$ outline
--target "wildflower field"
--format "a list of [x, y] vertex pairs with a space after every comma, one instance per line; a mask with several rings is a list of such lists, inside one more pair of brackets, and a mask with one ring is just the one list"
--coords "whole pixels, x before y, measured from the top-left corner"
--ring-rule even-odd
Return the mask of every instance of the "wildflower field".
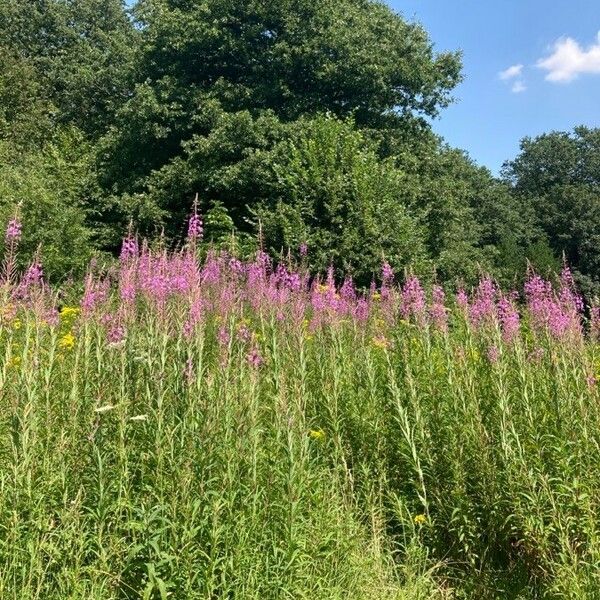
[[117, 266], [106, 271], [91, 266], [82, 291], [54, 291], [46, 285], [38, 261], [19, 277], [13, 265], [21, 224], [9, 224], [0, 312], [0, 599], [265, 599], [596, 598], [600, 587], [600, 399], [596, 380], [600, 375], [600, 312], [581, 303], [567, 269], [554, 285], [532, 273], [523, 291], [504, 293], [485, 276], [476, 289], [455, 294], [434, 285], [426, 290], [414, 276], [399, 278], [384, 263], [380, 286], [358, 292], [350, 279], [310, 278], [302, 265], [275, 265], [261, 252], [250, 263], [202, 248], [199, 221], [192, 220], [186, 246], [178, 251], [152, 250], [128, 236]]

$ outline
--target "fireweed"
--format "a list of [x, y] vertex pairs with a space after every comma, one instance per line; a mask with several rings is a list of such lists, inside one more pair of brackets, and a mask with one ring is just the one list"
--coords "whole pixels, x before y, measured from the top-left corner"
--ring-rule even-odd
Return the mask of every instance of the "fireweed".
[[[195, 211], [189, 222], [187, 246], [178, 251], [155, 250], [128, 234], [116, 268], [103, 273], [91, 264], [79, 305], [59, 306], [56, 293], [45, 283], [39, 257], [20, 278], [5, 268], [0, 309], [0, 598], [397, 598], [549, 596], [590, 599], [599, 587], [600, 419], [598, 398], [600, 313], [593, 306], [588, 323], [568, 269], [555, 286], [532, 273], [521, 294], [504, 292], [487, 277], [470, 294], [461, 289], [455, 298], [436, 285], [430, 291], [414, 276], [399, 285], [389, 264], [382, 265], [382, 284], [361, 293], [349, 277], [337, 282], [332, 271], [313, 279], [302, 267], [273, 263], [262, 251], [250, 262], [202, 248], [202, 221]], [[8, 261], [13, 261], [21, 230], [12, 222], [7, 233]]]

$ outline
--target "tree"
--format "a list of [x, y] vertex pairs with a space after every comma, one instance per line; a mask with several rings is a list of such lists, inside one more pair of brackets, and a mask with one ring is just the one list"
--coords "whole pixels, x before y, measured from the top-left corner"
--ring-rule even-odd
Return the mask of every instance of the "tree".
[[0, 5], [0, 48], [27, 65], [40, 88], [35, 100], [46, 100], [53, 106], [50, 115], [56, 123], [75, 125], [87, 133], [96, 136], [103, 132], [117, 108], [127, 99], [131, 90], [131, 70], [135, 44], [136, 31], [127, 15], [122, 0], [4, 0]]
[[[246, 211], [241, 202], [256, 203], [254, 193], [259, 184], [249, 180], [249, 189], [237, 184], [235, 199], [228, 191], [215, 189], [214, 173], [235, 172], [235, 161], [247, 162], [261, 144], [271, 144], [284, 138], [283, 131], [299, 119], [327, 113], [340, 118], [352, 117], [357, 128], [383, 131], [391, 140], [403, 132], [427, 132], [424, 117], [433, 116], [450, 101], [450, 92], [460, 78], [460, 61], [457, 53], [435, 54], [424, 30], [417, 24], [408, 23], [383, 4], [369, 0], [251, 0], [243, 3], [230, 0], [142, 0], [136, 8], [141, 48], [136, 68], [138, 76], [133, 95], [119, 111], [115, 125], [103, 139], [99, 151], [99, 200], [108, 195], [103, 218], [111, 224], [141, 215], [176, 230], [168, 215], [178, 220], [195, 192], [220, 202], [229, 210], [237, 228], [245, 229]], [[188, 185], [173, 185], [173, 172], [185, 173]], [[225, 150], [213, 144], [239, 129], [239, 136], [228, 138]], [[195, 161], [195, 170], [183, 163], [201, 155], [206, 162]], [[210, 147], [215, 153], [210, 157], [201, 149]], [[163, 182], [170, 186], [161, 191]]]
[[170, 78], [176, 96], [182, 97], [183, 88], [218, 98], [226, 111], [271, 109], [283, 120], [294, 120], [302, 115], [328, 111], [339, 116], [353, 115], [360, 125], [382, 124], [415, 112], [433, 117], [449, 100], [448, 93], [459, 80], [460, 64], [456, 54], [434, 55], [426, 33], [419, 25], [406, 22], [382, 3], [366, 0], [257, 0], [242, 2], [233, 0], [141, 0], [137, 11], [143, 30], [143, 46], [142, 79], [156, 82]]
[[282, 143], [273, 166], [276, 179], [272, 198], [265, 201], [253, 211], [260, 224], [264, 241], [272, 254], [285, 254], [290, 248], [297, 257], [303, 245], [308, 248], [308, 263], [313, 271], [323, 272], [332, 265], [339, 276], [352, 275], [364, 286], [380, 274], [381, 263], [386, 259], [398, 273], [408, 269], [424, 275], [428, 266], [422, 226], [402, 201], [403, 176], [390, 159], [382, 161], [377, 158], [377, 146], [354, 128], [352, 123], [331, 118], [319, 118], [301, 123], [292, 139]]
[[577, 127], [572, 133], [554, 132], [534, 138], [524, 138], [521, 143], [521, 152], [517, 158], [505, 165], [504, 176], [511, 185], [516, 198], [524, 205], [528, 204], [533, 208], [537, 222], [547, 237], [550, 245], [557, 258], [564, 258], [573, 269], [580, 285], [586, 294], [599, 294], [600, 288], [600, 129]]
[[45, 275], [52, 280], [60, 280], [69, 274], [82, 275], [93, 252], [91, 245], [91, 233], [85, 223], [85, 210], [80, 194], [89, 170], [90, 153], [84, 151], [85, 147], [77, 130], [71, 129], [55, 133], [54, 140], [44, 145], [43, 149], [16, 152], [13, 144], [7, 141], [0, 141], [0, 227], [4, 228], [9, 219], [13, 217], [17, 206], [23, 222], [23, 237], [21, 241], [19, 255], [22, 267], [29, 262], [40, 246]]
[[121, 0], [4, 0], [0, 5], [0, 221], [3, 225], [19, 204], [25, 222], [21, 256], [29, 260], [41, 243], [46, 274], [55, 279], [81, 270], [91, 255], [91, 231], [85, 220], [93, 208], [85, 202], [92, 163], [90, 143], [106, 130], [116, 110], [129, 97], [132, 61], [136, 46], [136, 32]]
[[29, 61], [0, 46], [0, 140], [10, 141], [14, 146], [20, 150], [37, 147], [52, 134], [52, 125], [50, 117], [52, 109], [51, 103], [47, 100], [35, 69]]

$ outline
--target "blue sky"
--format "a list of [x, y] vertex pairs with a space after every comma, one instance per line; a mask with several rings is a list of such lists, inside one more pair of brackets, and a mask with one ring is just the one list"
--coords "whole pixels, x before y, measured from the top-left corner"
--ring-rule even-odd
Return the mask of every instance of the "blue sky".
[[405, 17], [423, 23], [438, 51], [462, 49], [465, 81], [455, 91], [456, 103], [442, 112], [440, 118], [434, 122], [434, 129], [452, 145], [465, 149], [473, 159], [497, 173], [504, 160], [517, 156], [520, 138], [554, 130], [569, 130], [578, 124], [600, 127], [600, 0], [388, 0], [388, 4]]

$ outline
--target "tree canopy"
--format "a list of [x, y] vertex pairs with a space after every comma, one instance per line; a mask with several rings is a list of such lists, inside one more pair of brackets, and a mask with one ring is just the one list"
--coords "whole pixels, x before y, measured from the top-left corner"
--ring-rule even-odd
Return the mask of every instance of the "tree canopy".
[[589, 295], [600, 293], [600, 129], [578, 127], [572, 132], [553, 132], [534, 138], [525, 138], [521, 143], [521, 152], [519, 156], [505, 165], [504, 174], [513, 187], [515, 196], [532, 207], [540, 227], [545, 233], [556, 256], [561, 257], [574, 269], [579, 283]]
[[[452, 91], [462, 78], [460, 52], [437, 52], [425, 29], [375, 0], [139, 0], [130, 11], [121, 0], [7, 0], [0, 4], [0, 156], [0, 213], [6, 220], [18, 203], [25, 217], [44, 224], [44, 243], [55, 260], [51, 272], [60, 278], [79, 266], [91, 251], [117, 251], [121, 236], [130, 223], [143, 235], [164, 235], [179, 244], [193, 198], [198, 194], [209, 243], [233, 245], [238, 252], [252, 252], [261, 244], [276, 257], [302, 259], [316, 272], [332, 266], [340, 274], [348, 272], [367, 285], [385, 258], [399, 272], [412, 271], [443, 282], [473, 281], [485, 270], [507, 286], [517, 282], [530, 264], [544, 272], [557, 269], [564, 255], [588, 295], [598, 293], [600, 267], [599, 214], [599, 130], [580, 128], [523, 140], [519, 157], [507, 163], [500, 179], [475, 164], [463, 151], [450, 147], [432, 132], [431, 123], [452, 100]], [[60, 239], [74, 240], [69, 260], [58, 260]], [[301, 258], [298, 248], [306, 243], [310, 255]], [[33, 238], [25, 245], [34, 253]]]

